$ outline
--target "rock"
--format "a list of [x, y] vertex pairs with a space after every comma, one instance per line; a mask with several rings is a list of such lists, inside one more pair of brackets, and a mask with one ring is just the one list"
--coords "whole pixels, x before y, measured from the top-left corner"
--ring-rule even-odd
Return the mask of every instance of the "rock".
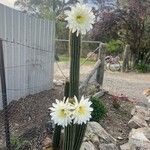
[[148, 101], [147, 100], [148, 104], [147, 102], [148, 107], [150, 107], [150, 88], [146, 89], [145, 89], [143, 93], [146, 97]]
[[89, 122], [87, 126], [87, 127], [85, 135], [85, 136], [89, 137], [87, 136], [92, 135], [94, 134], [98, 136], [98, 137], [103, 139], [107, 142], [109, 143], [113, 143], [116, 144], [116, 139], [111, 136], [110, 134], [105, 131], [105, 130], [99, 123], [95, 122]]
[[126, 143], [122, 145], [120, 147], [121, 150], [136, 150], [130, 143]]
[[55, 80], [54, 78], [53, 82], [56, 86], [60, 86], [64, 84], [65, 83], [61, 80]]
[[[99, 150], [118, 150], [117, 146], [112, 143], [108, 144], [100, 144], [99, 146]], [[89, 150], [90, 150], [90, 149], [89, 148]]]
[[131, 111], [131, 115], [141, 114], [140, 115], [142, 116], [144, 116], [142, 117], [146, 120], [150, 120], [150, 108], [149, 108], [142, 106], [137, 106], [139, 105], [135, 106], [133, 110]]
[[95, 146], [89, 141], [90, 142], [83, 142], [81, 146], [80, 150], [96, 150]]
[[132, 129], [132, 130], [129, 135], [129, 144], [133, 145], [134, 147], [139, 149], [142, 150], [150, 150], [150, 129], [149, 127], [145, 127], [145, 128]]
[[52, 146], [52, 140], [48, 137], [46, 137], [42, 143], [43, 147], [43, 149], [48, 148]]
[[5, 145], [1, 144], [0, 145], [0, 150], [6, 150], [7, 149]]
[[123, 138], [119, 136], [119, 137], [116, 138], [119, 140], [123, 140]]
[[94, 145], [98, 146], [100, 141], [99, 140], [98, 136], [96, 135], [94, 135], [91, 139], [91, 141]]
[[89, 52], [87, 55], [87, 57], [89, 60], [96, 61], [98, 59], [98, 55], [93, 52]]
[[144, 116], [139, 115], [141, 114], [137, 114], [133, 116], [128, 123], [129, 127], [132, 128], [146, 127], [148, 127], [148, 125], [143, 117]]
[[105, 93], [104, 91], [101, 91], [95, 94], [94, 95], [93, 97], [99, 98], [103, 96]]

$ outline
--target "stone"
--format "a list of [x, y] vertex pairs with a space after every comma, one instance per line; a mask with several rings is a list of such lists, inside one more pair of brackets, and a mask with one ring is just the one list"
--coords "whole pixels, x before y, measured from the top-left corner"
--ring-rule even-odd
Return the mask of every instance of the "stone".
[[100, 91], [96, 93], [96, 95], [95, 93], [93, 97], [99, 98], [103, 96], [105, 93], [104, 91]]
[[61, 80], [55, 80], [54, 78], [53, 82], [56, 86], [60, 86], [64, 84], [65, 83]]
[[147, 105], [150, 109], [150, 88], [146, 89], [145, 89], [143, 93], [146, 97], [147, 101]]
[[135, 115], [138, 114], [142, 115], [145, 120], [150, 120], [150, 108], [145, 107], [143, 106], [139, 106], [137, 105], [132, 109], [131, 114], [131, 115]]
[[89, 60], [96, 61], [98, 59], [98, 55], [93, 52], [89, 52], [87, 55], [87, 57]]
[[99, 137], [96, 135], [94, 135], [91, 139], [91, 141], [93, 144], [98, 146], [100, 141], [99, 142]]
[[150, 129], [149, 127], [145, 127], [145, 128], [132, 129], [132, 130], [129, 135], [129, 143], [134, 146], [134, 147], [139, 149], [140, 150], [150, 150]]
[[80, 150], [96, 150], [95, 146], [89, 141], [90, 142], [83, 142], [81, 146]]
[[0, 150], [6, 150], [7, 149], [5, 145], [1, 144], [0, 145]]
[[105, 130], [99, 123], [95, 122], [89, 122], [87, 126], [86, 132], [85, 135], [86, 136], [90, 135], [89, 134], [93, 135], [93, 134], [98, 136], [98, 137], [103, 139], [104, 140], [108, 143], [112, 143], [116, 144], [116, 142], [117, 140], [108, 133], [105, 131]]
[[148, 125], [144, 118], [142, 118], [144, 117], [139, 114], [137, 114], [133, 116], [128, 123], [129, 127], [132, 128], [146, 127], [148, 127]]
[[[119, 150], [116, 145], [115, 145], [112, 143], [108, 144], [100, 144], [99, 146], [99, 150]], [[89, 150], [90, 150], [90, 149], [89, 148]]]
[[43, 147], [43, 149], [47, 148], [52, 146], [52, 142], [51, 138], [47, 137], [46, 137], [42, 143]]
[[119, 140], [123, 140], [123, 138], [119, 136], [119, 137], [116, 138]]
[[123, 150], [136, 150], [135, 147], [133, 147], [130, 143], [126, 143], [122, 145], [121, 144], [120, 149]]

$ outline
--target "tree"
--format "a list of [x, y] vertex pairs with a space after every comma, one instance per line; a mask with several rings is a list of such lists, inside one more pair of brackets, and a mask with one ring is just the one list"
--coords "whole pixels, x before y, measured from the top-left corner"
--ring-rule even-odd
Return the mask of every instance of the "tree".
[[75, 0], [67, 0], [69, 1], [63, 0], [17, 0], [15, 3], [15, 5], [21, 7], [23, 11], [28, 12], [32, 12], [30, 13], [35, 14], [43, 18], [52, 19], [54, 14], [53, 15], [54, 10], [57, 17], [61, 12], [62, 14], [62, 11], [68, 9], [68, 8], [70, 5], [75, 3], [77, 1]]
[[143, 0], [129, 0], [123, 5], [116, 3], [116, 5], [119, 4], [119, 6], [115, 7], [111, 10], [107, 10], [107, 9], [101, 13], [98, 21], [94, 26], [94, 28], [91, 35], [94, 39], [98, 40], [102, 40], [103, 42], [107, 42], [113, 39], [120, 39], [122, 40], [124, 44], [126, 44], [130, 45], [132, 58], [133, 58], [133, 66], [146, 59], [145, 63], [149, 61], [149, 38], [150, 33], [148, 29], [149, 29], [150, 18], [149, 14], [149, 1]]

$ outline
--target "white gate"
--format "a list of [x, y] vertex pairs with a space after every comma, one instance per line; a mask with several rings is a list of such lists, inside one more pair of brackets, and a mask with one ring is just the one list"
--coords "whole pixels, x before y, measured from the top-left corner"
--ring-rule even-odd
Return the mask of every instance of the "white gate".
[[[4, 61], [5, 65], [6, 81], [8, 100], [9, 103], [13, 100], [16, 100], [22, 97], [42, 91], [46, 90], [51, 89], [53, 85], [54, 55], [54, 21], [45, 21], [45, 20], [29, 16], [28, 15], [0, 4], [0, 37], [3, 41]], [[0, 108], [2, 108], [1, 87], [0, 85]]]

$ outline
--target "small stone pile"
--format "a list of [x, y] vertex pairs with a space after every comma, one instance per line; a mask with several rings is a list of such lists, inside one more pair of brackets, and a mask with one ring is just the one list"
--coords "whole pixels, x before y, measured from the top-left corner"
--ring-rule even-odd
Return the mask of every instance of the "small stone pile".
[[116, 147], [116, 142], [117, 140], [104, 130], [100, 124], [96, 122], [89, 122], [87, 126], [87, 127], [84, 139], [80, 150], [118, 150], [117, 145]]
[[128, 124], [131, 128], [132, 129], [129, 135], [129, 139], [128, 143], [125, 144], [121, 146], [121, 150], [137, 150], [135, 149], [142, 150], [150, 150], [150, 89], [146, 89], [148, 90], [144, 91], [144, 95], [146, 96], [147, 100], [147, 102], [142, 105], [136, 105], [132, 111], [131, 112], [132, 116], [133, 116], [129, 122], [128, 123]]

